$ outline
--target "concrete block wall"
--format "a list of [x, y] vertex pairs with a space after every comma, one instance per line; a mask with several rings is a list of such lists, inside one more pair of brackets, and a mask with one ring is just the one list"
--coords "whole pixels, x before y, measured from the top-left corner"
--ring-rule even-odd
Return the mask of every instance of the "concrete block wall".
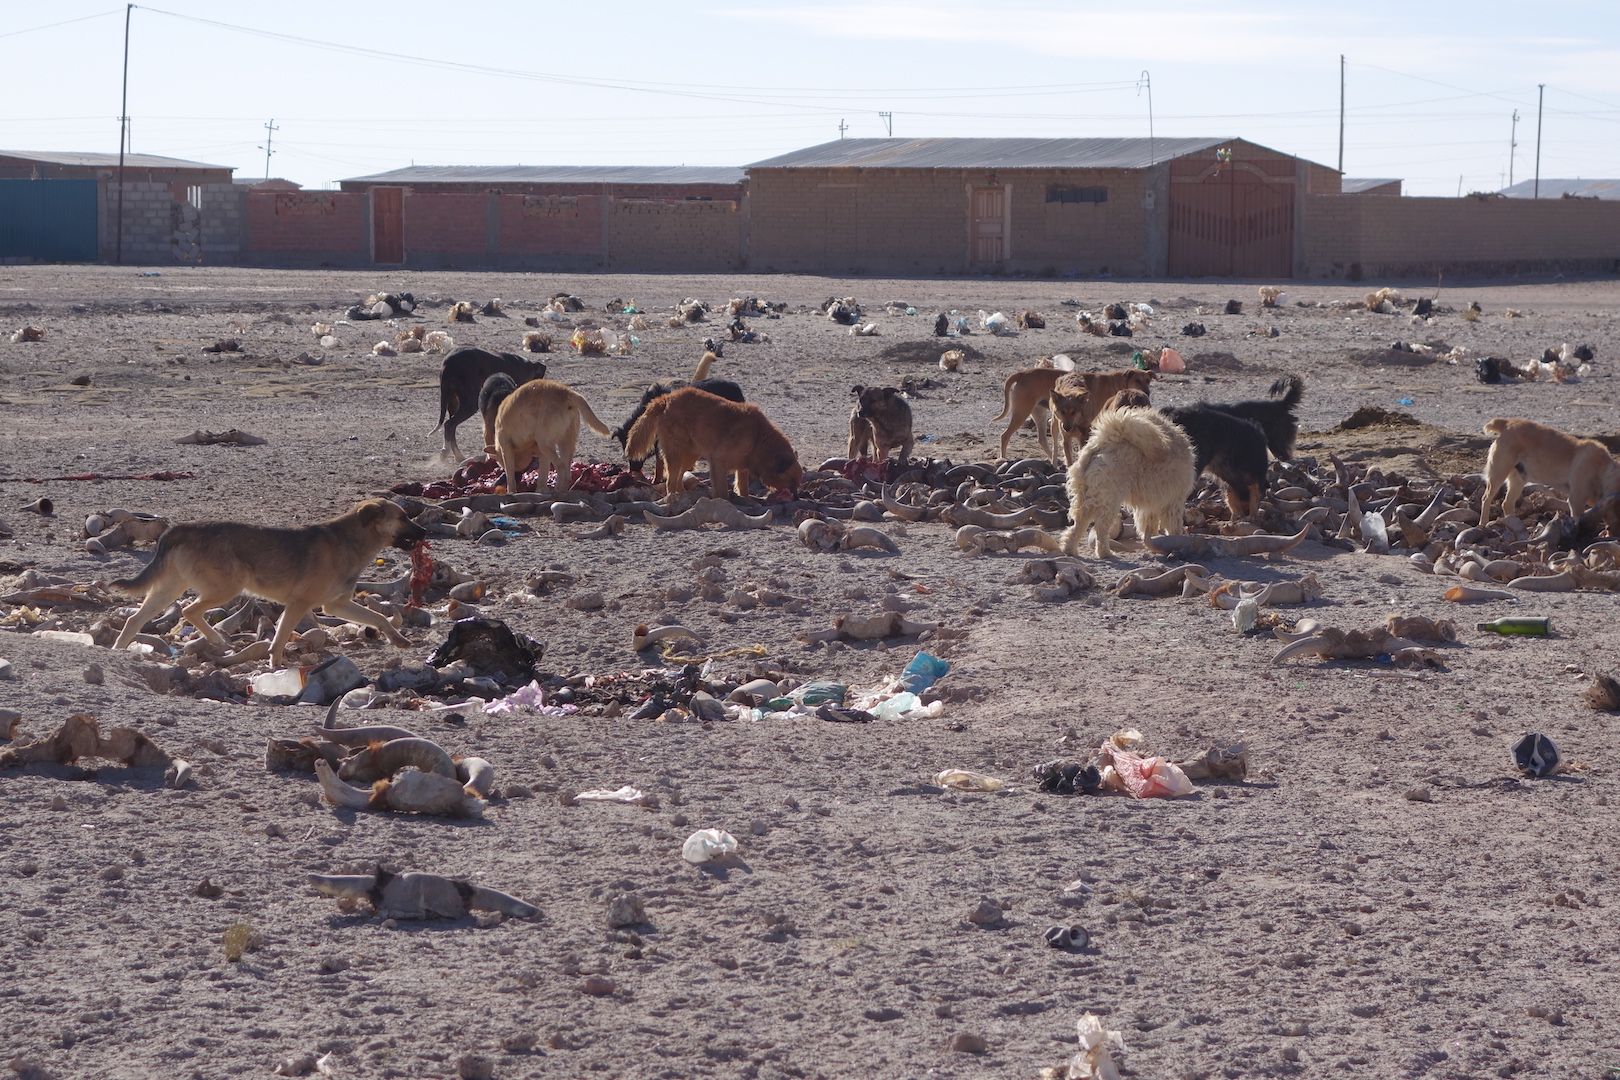
[[1304, 216], [1304, 277], [1352, 279], [1431, 277], [1438, 273], [1487, 277], [1543, 272], [1620, 273], [1620, 202], [1457, 198], [1381, 198], [1306, 195]]
[[202, 186], [202, 196], [200, 208], [202, 263], [212, 265], [234, 265], [240, 262], [247, 246], [247, 191], [233, 184], [210, 184]]
[[[183, 181], [168, 183], [126, 181], [123, 187], [123, 263], [133, 265], [173, 264], [176, 260], [174, 243], [177, 219], [176, 205], [185, 202], [188, 185]], [[235, 264], [241, 260], [246, 234], [245, 193], [231, 184], [205, 184], [201, 185], [200, 229], [201, 261], [206, 264]], [[98, 183], [100, 259], [110, 263], [117, 256], [119, 185], [111, 180]]]
[[361, 265], [370, 263], [368, 233], [369, 195], [322, 191], [300, 192], [253, 191], [245, 193], [246, 259], [255, 263], [277, 265]]
[[672, 201], [614, 198], [609, 226], [609, 264], [618, 269], [716, 271], [736, 269], [742, 262], [742, 206], [736, 201]]

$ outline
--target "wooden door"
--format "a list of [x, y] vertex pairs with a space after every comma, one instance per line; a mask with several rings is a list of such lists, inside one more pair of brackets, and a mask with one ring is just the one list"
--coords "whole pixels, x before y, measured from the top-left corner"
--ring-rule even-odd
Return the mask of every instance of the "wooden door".
[[1193, 182], [1175, 178], [1171, 185], [1169, 275], [1175, 277], [1217, 276], [1284, 279], [1292, 277], [1294, 186], [1291, 178], [1280, 182], [1244, 168], [1241, 163]]
[[381, 264], [398, 264], [404, 262], [403, 227], [403, 188], [376, 187], [371, 192], [373, 215], [373, 240], [374, 262]]
[[971, 261], [975, 264], [990, 264], [999, 263], [1004, 260], [1005, 192], [1000, 188], [979, 188], [972, 191], [972, 220]]

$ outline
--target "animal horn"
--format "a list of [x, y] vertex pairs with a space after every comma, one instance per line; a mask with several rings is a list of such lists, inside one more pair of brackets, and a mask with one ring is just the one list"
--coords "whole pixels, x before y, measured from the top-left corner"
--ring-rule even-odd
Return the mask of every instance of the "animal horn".
[[1036, 547], [1043, 551], [1054, 552], [1061, 552], [1061, 542], [1044, 529], [1038, 528], [1026, 528], [1015, 531], [1011, 537], [1012, 550], [1016, 552], [1025, 547]]
[[1276, 653], [1273, 658], [1273, 663], [1280, 663], [1296, 655], [1313, 654], [1326, 657], [1326, 643], [1318, 634], [1299, 636]]
[[953, 526], [977, 525], [990, 529], [1015, 529], [1027, 525], [1035, 519], [1035, 508], [1027, 507], [1011, 514], [993, 514], [980, 509], [958, 505], [950, 505], [941, 512], [941, 520]]
[[976, 525], [963, 525], [956, 530], [955, 539], [958, 548], [966, 552], [971, 556], [977, 556], [984, 553], [984, 547], [983, 536], [987, 531], [984, 527]]
[[773, 514], [768, 511], [764, 514], [756, 517], [745, 514], [741, 509], [725, 499], [713, 499], [709, 505], [709, 520], [734, 528], [760, 529], [769, 527]]
[[654, 514], [650, 511], [643, 511], [644, 518], [656, 528], [662, 530], [676, 530], [700, 528], [710, 520], [706, 506], [700, 503], [679, 514], [663, 517]]
[[1467, 585], [1459, 584], [1453, 586], [1444, 593], [1444, 599], [1454, 602], [1462, 602], [1517, 598], [1517, 593], [1498, 589], [1485, 589]]
[[1245, 537], [1231, 538], [1231, 549], [1235, 554], [1248, 555], [1284, 552], [1296, 546], [1305, 539], [1309, 531], [1309, 526], [1290, 536], [1277, 536], [1258, 534]]
[[309, 874], [306, 879], [309, 885], [326, 895], [357, 900], [366, 898], [377, 882], [374, 875], [331, 875]]
[[338, 774], [342, 779], [365, 783], [387, 778], [401, 769], [413, 766], [427, 772], [450, 778], [455, 778], [455, 764], [446, 750], [428, 739], [414, 737], [389, 741], [363, 751], [348, 760]]
[[1515, 590], [1541, 592], [1552, 592], [1573, 591], [1578, 587], [1574, 574], [1568, 570], [1560, 574], [1517, 578], [1508, 583], [1508, 589]]
[[372, 794], [370, 790], [357, 788], [345, 783], [333, 772], [331, 766], [323, 759], [315, 761], [315, 772], [323, 792], [328, 801], [334, 805], [358, 809], [366, 809], [371, 801]]
[[487, 798], [493, 787], [494, 779], [494, 769], [492, 764], [485, 759], [469, 757], [456, 761], [456, 779], [462, 783], [466, 794], [481, 798]]
[[921, 522], [925, 517], [927, 512], [925, 508], [910, 506], [899, 502], [892, 497], [888, 485], [882, 485], [881, 490], [881, 501], [884, 508], [898, 517], [911, 522]]
[[471, 910], [482, 910], [498, 912], [511, 917], [528, 918], [539, 914], [539, 908], [503, 892], [475, 885], [466, 901], [467, 907]]

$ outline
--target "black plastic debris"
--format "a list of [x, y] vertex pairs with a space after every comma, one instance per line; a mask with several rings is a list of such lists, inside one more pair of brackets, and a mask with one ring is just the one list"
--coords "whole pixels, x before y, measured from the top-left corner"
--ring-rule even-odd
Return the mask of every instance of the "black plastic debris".
[[446, 640], [427, 661], [431, 667], [442, 668], [457, 660], [485, 674], [501, 673], [507, 682], [525, 682], [535, 677], [534, 665], [541, 657], [545, 646], [525, 636], [517, 634], [503, 621], [488, 617], [476, 617], [457, 621], [453, 624]]
[[1546, 736], [1539, 733], [1530, 733], [1525, 735], [1513, 745], [1512, 750], [1517, 767], [1529, 777], [1544, 778], [1554, 773], [1561, 763], [1561, 755], [1555, 744]]
[[1034, 767], [1031, 771], [1033, 778], [1037, 780], [1040, 790], [1057, 794], [1094, 794], [1100, 783], [1100, 773], [1096, 767], [1062, 759], [1057, 759]]

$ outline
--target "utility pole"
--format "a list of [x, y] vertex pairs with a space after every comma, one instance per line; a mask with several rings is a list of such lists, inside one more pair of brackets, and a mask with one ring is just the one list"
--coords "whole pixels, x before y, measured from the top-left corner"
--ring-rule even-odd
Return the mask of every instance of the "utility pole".
[[262, 149], [266, 152], [265, 181], [270, 178], [270, 160], [273, 153], [272, 147], [273, 135], [280, 128], [275, 126], [272, 118], [265, 126], [267, 133], [267, 143], [257, 148]]
[[1514, 158], [1517, 144], [1516, 139], [1516, 127], [1519, 120], [1518, 110], [1514, 110], [1512, 116], [1512, 124], [1510, 138], [1510, 160], [1507, 185], [1511, 187], [1514, 181]]
[[128, 126], [127, 103], [130, 21], [134, 3], [128, 3], [126, 7], [126, 22], [124, 40], [123, 71], [120, 122], [120, 138], [119, 161], [117, 175], [118, 193], [116, 219], [115, 264], [122, 264], [123, 217], [124, 197], [124, 168], [127, 130]]
[[1339, 128], [1338, 151], [1338, 169], [1342, 178], [1344, 170], [1344, 143], [1345, 121], [1345, 56], [1341, 53]]
[[888, 136], [893, 137], [893, 111], [888, 112], [880, 111], [877, 113], [885, 123]]
[[1150, 72], [1143, 70], [1136, 85], [1139, 96], [1145, 88], [1147, 94], [1148, 112], [1150, 135], [1150, 165], [1156, 163], [1156, 154]]
[[1542, 132], [1542, 105], [1545, 84], [1538, 84], [1538, 114], [1535, 167], [1535, 180], [1533, 194], [1533, 199], [1539, 199], [1539, 180]]
[[841, 118], [838, 130], [839, 130], [840, 140], [843, 140], [848, 126], [845, 121]]

